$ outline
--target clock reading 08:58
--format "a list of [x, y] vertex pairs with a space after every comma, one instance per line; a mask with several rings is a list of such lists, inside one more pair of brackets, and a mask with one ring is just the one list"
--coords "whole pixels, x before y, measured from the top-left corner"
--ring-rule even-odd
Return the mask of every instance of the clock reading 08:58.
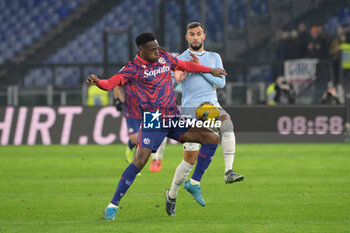
[[315, 134], [320, 135], [324, 135], [328, 133], [335, 135], [338, 135], [342, 133], [344, 129], [343, 121], [342, 117], [338, 116], [316, 116], [314, 120], [309, 120], [305, 118], [307, 117], [301, 116], [296, 116], [291, 118], [290, 116], [282, 116], [278, 118], [277, 125], [278, 132], [283, 135], [287, 135], [291, 133], [298, 135], [308, 134], [310, 135]]

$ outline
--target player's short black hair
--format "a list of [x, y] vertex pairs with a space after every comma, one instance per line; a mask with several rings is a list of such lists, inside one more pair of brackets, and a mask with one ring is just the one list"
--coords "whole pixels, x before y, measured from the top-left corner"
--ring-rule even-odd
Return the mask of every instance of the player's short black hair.
[[154, 34], [149, 32], [145, 32], [140, 34], [136, 37], [135, 41], [138, 47], [141, 45], [146, 44], [147, 42], [155, 40], [156, 38]]
[[198, 27], [201, 27], [204, 33], [205, 31], [204, 25], [199, 22], [192, 22], [190, 23], [186, 26], [186, 32], [190, 29]]

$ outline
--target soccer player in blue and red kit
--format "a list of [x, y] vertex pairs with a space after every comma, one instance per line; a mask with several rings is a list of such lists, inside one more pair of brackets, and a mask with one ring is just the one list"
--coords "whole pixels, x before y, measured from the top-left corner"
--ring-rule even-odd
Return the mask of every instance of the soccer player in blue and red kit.
[[[121, 91], [119, 87], [114, 88], [114, 103], [118, 111], [123, 112], [123, 117], [125, 117], [126, 121], [129, 139], [127, 145], [125, 155], [125, 159], [128, 164], [132, 163], [134, 159], [134, 154], [136, 146], [138, 133], [142, 120], [142, 116], [141, 112], [139, 108], [139, 102], [138, 98], [132, 91], [129, 84], [124, 84], [124, 95]], [[162, 160], [163, 154], [167, 139], [165, 138], [160, 146], [156, 152], [151, 154], [152, 158], [152, 162], [150, 166], [150, 172], [160, 172], [162, 165]], [[137, 56], [134, 58], [137, 59]]]
[[[224, 69], [216, 68], [209, 68], [192, 62], [179, 60], [166, 52], [159, 51], [159, 45], [155, 37], [152, 33], [142, 33], [136, 37], [136, 43], [139, 49], [138, 58], [127, 63], [122, 70], [107, 80], [101, 80], [95, 75], [90, 75], [85, 83], [95, 85], [104, 90], [110, 90], [117, 86], [122, 86], [127, 83], [130, 85], [131, 89], [139, 99], [141, 112], [145, 118], [146, 113], [152, 113], [152, 121], [160, 117], [162, 122], [167, 121], [179, 122], [178, 117], [180, 113], [176, 106], [174, 90], [171, 78], [171, 72], [177, 69], [193, 73], [197, 72], [210, 73], [214, 76], [218, 77], [222, 75], [227, 75]], [[152, 151], [155, 152], [165, 137], [169, 137], [180, 142], [195, 142], [203, 144], [199, 152], [205, 159], [201, 160], [201, 164], [197, 164], [200, 168], [195, 179], [200, 181], [203, 174], [209, 165], [216, 150], [219, 139], [218, 134], [207, 128], [187, 127], [174, 126], [174, 124], [170, 127], [162, 127], [158, 129], [151, 129], [147, 128], [143, 125], [139, 131], [138, 140], [138, 144], [134, 161], [126, 168], [121, 177], [115, 193], [111, 202], [105, 209], [105, 213], [104, 218], [114, 220], [121, 199], [125, 194], [133, 182], [136, 176], [146, 164]], [[175, 119], [169, 119], [170, 116], [176, 116]]]

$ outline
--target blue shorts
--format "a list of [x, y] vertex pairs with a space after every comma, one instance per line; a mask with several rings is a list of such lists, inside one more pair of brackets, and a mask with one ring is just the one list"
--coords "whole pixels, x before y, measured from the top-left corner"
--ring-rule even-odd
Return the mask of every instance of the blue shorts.
[[142, 120], [134, 118], [130, 118], [126, 117], [126, 121], [128, 130], [128, 133], [129, 135], [134, 134], [139, 132], [141, 121], [142, 123]]
[[183, 143], [182, 139], [183, 135], [192, 127], [178, 127], [180, 126], [168, 128], [153, 129], [143, 128], [141, 123], [141, 125], [138, 137], [137, 144], [140, 147], [145, 147], [150, 149], [154, 152], [156, 152], [165, 137], [168, 137], [173, 139], [181, 143]]

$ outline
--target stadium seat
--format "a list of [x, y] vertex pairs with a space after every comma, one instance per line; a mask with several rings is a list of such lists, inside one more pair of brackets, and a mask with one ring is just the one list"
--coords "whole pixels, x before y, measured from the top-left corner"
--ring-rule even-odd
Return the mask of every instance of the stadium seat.
[[[48, 0], [44, 1], [38, 0], [14, 1], [4, 1], [0, 1], [0, 33], [4, 35], [2, 39], [6, 42], [16, 43], [17, 45], [6, 48], [13, 50], [5, 54], [1, 50], [0, 57], [0, 64], [2, 64], [7, 60], [12, 58], [25, 47], [33, 43], [33, 41], [41, 36], [55, 25], [61, 20], [69, 15], [74, 10], [78, 7], [79, 4], [87, 0], [77, 0], [73, 1], [59, 0]], [[24, 34], [32, 37], [29, 40]], [[21, 32], [26, 30], [30, 33]], [[15, 35], [22, 35], [14, 38]]]
[[199, 22], [200, 20], [200, 1], [194, 0], [187, 0], [185, 3], [186, 13], [187, 21], [186, 23], [194, 22], [195, 21]]
[[[47, 61], [49, 63], [64, 63], [71, 62], [69, 57], [73, 56], [73, 54], [77, 56], [77, 60], [74, 60], [75, 63], [96, 62], [102, 62], [103, 56], [103, 42], [102, 33], [106, 28], [120, 30], [125, 29], [132, 23], [134, 27], [133, 32], [135, 35], [145, 30], [145, 28], [152, 30], [153, 18], [148, 16], [153, 14], [153, 10], [152, 6], [156, 6], [158, 1], [144, 0], [140, 1], [134, 0], [129, 1], [124, 1], [119, 5], [115, 7], [98, 22], [97, 22], [83, 33], [75, 38], [76, 39], [68, 44], [64, 49], [66, 56], [61, 56], [60, 52], [57, 52], [50, 57]], [[113, 50], [117, 53], [124, 50], [125, 43], [116, 42], [117, 48]], [[119, 60], [124, 57], [117, 58], [115, 55], [113, 58]], [[81, 50], [77, 45], [84, 46]]]
[[64, 67], [58, 67], [55, 72], [55, 86], [70, 86], [79, 85], [81, 84], [80, 79], [80, 72], [79, 67], [68, 67], [70, 68]]
[[335, 35], [337, 26], [338, 27], [342, 27], [345, 23], [346, 24], [350, 25], [350, 6], [340, 10], [336, 16], [333, 16], [327, 20], [327, 21], [324, 25], [325, 30], [331, 35]]
[[228, 11], [232, 13], [229, 14], [229, 26], [233, 28], [245, 28], [246, 26], [246, 6], [244, 1], [242, 0], [229, 0], [228, 3]]
[[37, 68], [31, 70], [24, 80], [24, 86], [46, 86], [51, 83], [53, 78], [52, 75], [52, 70], [49, 68]]

